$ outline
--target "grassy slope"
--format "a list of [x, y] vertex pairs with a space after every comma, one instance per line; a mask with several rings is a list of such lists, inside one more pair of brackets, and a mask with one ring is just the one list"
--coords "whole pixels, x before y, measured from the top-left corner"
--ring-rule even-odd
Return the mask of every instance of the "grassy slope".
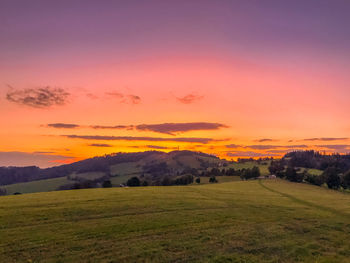
[[[241, 178], [238, 176], [217, 176], [216, 178], [218, 182], [219, 183], [223, 183], [237, 181], [241, 181]], [[208, 184], [209, 182], [210, 177], [200, 177], [201, 183], [202, 184]], [[196, 178], [198, 177], [194, 177], [194, 181]], [[194, 183], [195, 184], [196, 184], [195, 180]]]
[[110, 180], [112, 184], [114, 187], [118, 187], [121, 184], [126, 184], [126, 182], [132, 177], [136, 175], [130, 174], [128, 175], [120, 175], [115, 177], [111, 177]]
[[221, 262], [291, 262], [299, 261], [308, 262], [349, 262], [350, 252], [350, 195], [303, 184], [295, 184], [277, 180], [253, 181], [174, 187], [119, 188], [79, 190], [1, 197], [0, 214], [0, 262], [76, 262], [167, 262], [202, 261]]
[[106, 175], [106, 173], [102, 172], [86, 172], [84, 173], [74, 173], [70, 175], [72, 179], [79, 178], [89, 180], [94, 180], [102, 177]]
[[43, 180], [39, 180], [30, 182], [13, 184], [10, 185], [0, 186], [1, 188], [5, 188], [7, 190], [7, 194], [12, 194], [16, 192], [25, 193], [41, 192], [52, 191], [56, 190], [60, 186], [74, 182], [74, 181], [69, 180], [65, 177], [61, 177], [59, 178], [55, 178]]
[[141, 173], [142, 169], [141, 168], [142, 162], [124, 162], [126, 163], [122, 163], [110, 166], [110, 170], [112, 175], [124, 175]]

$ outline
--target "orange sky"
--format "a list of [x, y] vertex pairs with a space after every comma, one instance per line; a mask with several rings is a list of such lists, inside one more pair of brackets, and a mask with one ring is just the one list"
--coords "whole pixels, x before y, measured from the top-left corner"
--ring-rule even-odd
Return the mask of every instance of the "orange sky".
[[[20, 6], [8, 4], [5, 16], [8, 27], [0, 29], [6, 41], [0, 44], [0, 78], [2, 82], [0, 89], [0, 165], [39, 165], [43, 167], [108, 153], [130, 151], [187, 149], [211, 153], [225, 158], [274, 156], [278, 157], [293, 149], [313, 149], [345, 153], [350, 149], [348, 138], [350, 127], [348, 119], [349, 83], [349, 48], [345, 44], [349, 39], [340, 34], [348, 31], [344, 25], [350, 20], [341, 12], [335, 21], [326, 8], [307, 15], [315, 19], [325, 18], [323, 29], [333, 36], [334, 42], [327, 42], [327, 34], [293, 5], [292, 13], [272, 0], [272, 10], [265, 10], [261, 5], [245, 6], [243, 1], [235, 7], [227, 1], [217, 5], [204, 1], [201, 7], [177, 5], [175, 10], [154, 0], [154, 8], [165, 8], [167, 17], [135, 5], [98, 7], [106, 13], [106, 20], [91, 16], [94, 3], [87, 4], [84, 9], [73, 8], [72, 17], [64, 12], [68, 7], [65, 1], [57, 10], [50, 6], [40, 6], [49, 14], [40, 21], [35, 18], [39, 11], [34, 8], [27, 10], [26, 18], [12, 19], [11, 12], [24, 12]], [[131, 23], [118, 23], [120, 9], [136, 16]], [[92, 125], [109, 126], [124, 125], [130, 127], [119, 129], [93, 129]], [[239, 15], [239, 8], [256, 17], [256, 21]], [[152, 130], [152, 124], [158, 124], [172, 134]], [[73, 127], [57, 128], [57, 123], [77, 125]], [[82, 20], [92, 27], [90, 31], [84, 31]], [[170, 131], [179, 124], [187, 124], [186, 128]], [[182, 16], [182, 20], [175, 20], [176, 9]], [[144, 123], [148, 128], [144, 130], [135, 127]], [[222, 124], [210, 129], [204, 127], [213, 124]], [[67, 16], [65, 21], [57, 20], [61, 15]], [[281, 16], [281, 12], [287, 12], [288, 17]], [[209, 140], [198, 142], [192, 138]], [[233, 20], [230, 14], [238, 14]], [[73, 18], [73, 13], [82, 19]], [[190, 130], [195, 125], [198, 130]], [[342, 8], [335, 5], [331, 8]]]

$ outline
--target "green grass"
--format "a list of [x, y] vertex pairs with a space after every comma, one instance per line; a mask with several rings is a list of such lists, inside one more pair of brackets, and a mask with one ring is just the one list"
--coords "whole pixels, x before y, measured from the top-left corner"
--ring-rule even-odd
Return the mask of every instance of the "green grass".
[[17, 192], [22, 193], [27, 193], [42, 192], [53, 191], [57, 189], [59, 187], [66, 184], [72, 183], [74, 181], [69, 180], [65, 177], [59, 177], [61, 178], [56, 178], [41, 180], [28, 182], [24, 183], [20, 183], [2, 186], [0, 187], [7, 190], [7, 194], [12, 194]]
[[94, 180], [102, 177], [106, 175], [106, 173], [102, 172], [88, 172], [84, 173], [74, 173], [69, 176], [73, 179], [76, 178], [80, 178], [88, 180]]
[[[238, 176], [217, 176], [216, 178], [219, 184], [220, 183], [224, 183], [228, 182], [241, 181], [240, 177]], [[201, 183], [202, 184], [208, 184], [209, 182], [210, 177], [200, 177]], [[196, 178], [198, 177], [194, 177], [194, 181]], [[194, 184], [196, 184], [195, 181]]]
[[125, 184], [128, 180], [129, 179], [134, 176], [136, 175], [128, 174], [130, 175], [120, 175], [115, 177], [111, 177], [110, 180], [113, 186], [119, 186], [121, 184]]
[[349, 262], [350, 254], [350, 195], [309, 185], [291, 183], [280, 180], [257, 180], [226, 183], [165, 187], [118, 188], [78, 190], [0, 197], [0, 262], [189, 262]]
[[120, 175], [137, 174], [142, 172], [141, 164], [142, 166], [141, 162], [124, 162], [126, 163], [122, 163], [110, 166], [110, 170], [112, 175]]
[[306, 170], [309, 174], [313, 175], [317, 175], [317, 176], [322, 174], [324, 172], [321, 170], [315, 169], [311, 169], [305, 168], [303, 169]]

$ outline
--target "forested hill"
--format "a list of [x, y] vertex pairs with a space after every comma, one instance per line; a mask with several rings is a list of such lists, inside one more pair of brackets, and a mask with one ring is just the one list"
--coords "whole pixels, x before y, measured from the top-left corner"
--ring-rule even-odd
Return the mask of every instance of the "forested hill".
[[345, 155], [335, 154], [328, 155], [315, 151], [297, 151], [288, 153], [282, 158], [286, 165], [294, 167], [300, 167], [317, 169], [321, 170], [325, 170], [330, 167], [336, 168], [341, 172], [345, 172], [350, 170], [350, 154]]
[[[103, 172], [108, 176], [111, 172], [111, 167], [118, 164], [127, 163], [125, 164], [132, 163], [139, 165], [140, 171], [158, 169], [161, 173], [165, 169], [167, 171], [180, 172], [189, 168], [208, 167], [212, 164], [220, 161], [220, 159], [214, 156], [199, 152], [185, 151], [173, 151], [168, 153], [157, 151], [145, 151], [147, 152], [127, 153], [117, 153], [88, 159], [69, 164], [43, 169], [35, 166], [21, 167], [0, 167], [0, 185], [5, 185], [23, 182], [28, 182], [32, 181], [52, 178], [65, 177], [74, 173], [77, 174], [91, 172]], [[167, 167], [164, 167], [163, 163], [167, 164]]]

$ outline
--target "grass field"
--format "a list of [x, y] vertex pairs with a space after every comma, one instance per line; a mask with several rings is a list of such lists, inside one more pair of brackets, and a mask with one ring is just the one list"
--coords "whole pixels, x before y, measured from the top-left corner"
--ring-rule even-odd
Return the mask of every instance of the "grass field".
[[83, 173], [74, 173], [69, 176], [74, 180], [79, 178], [87, 180], [94, 180], [102, 177], [106, 175], [106, 173], [102, 172], [87, 172]]
[[121, 175], [113, 177], [110, 178], [110, 180], [113, 186], [116, 187], [120, 185], [121, 184], [126, 184], [126, 182], [132, 177], [136, 175], [130, 174], [128, 175]]
[[17, 192], [22, 193], [27, 193], [42, 192], [53, 191], [57, 189], [59, 187], [66, 184], [73, 183], [74, 181], [69, 180], [65, 177], [61, 177], [57, 178], [53, 178], [51, 179], [39, 180], [30, 182], [13, 184], [9, 185], [2, 186], [0, 187], [6, 189], [7, 193], [11, 195], [12, 194]]
[[304, 184], [296, 184], [278, 180], [263, 180], [184, 186], [160, 187], [120, 188], [77, 190], [0, 197], [0, 262], [190, 262], [350, 262], [350, 195]]
[[[217, 176], [216, 178], [218, 182], [219, 183], [223, 183], [237, 181], [241, 181], [241, 178], [238, 176]], [[208, 184], [209, 182], [210, 177], [200, 177], [201, 183], [202, 184]], [[198, 177], [194, 177], [194, 181], [196, 178]], [[196, 184], [195, 181], [194, 184]]]
[[141, 166], [141, 162], [124, 162], [126, 163], [122, 163], [110, 166], [110, 171], [112, 175], [125, 175], [141, 173], [142, 169]]

